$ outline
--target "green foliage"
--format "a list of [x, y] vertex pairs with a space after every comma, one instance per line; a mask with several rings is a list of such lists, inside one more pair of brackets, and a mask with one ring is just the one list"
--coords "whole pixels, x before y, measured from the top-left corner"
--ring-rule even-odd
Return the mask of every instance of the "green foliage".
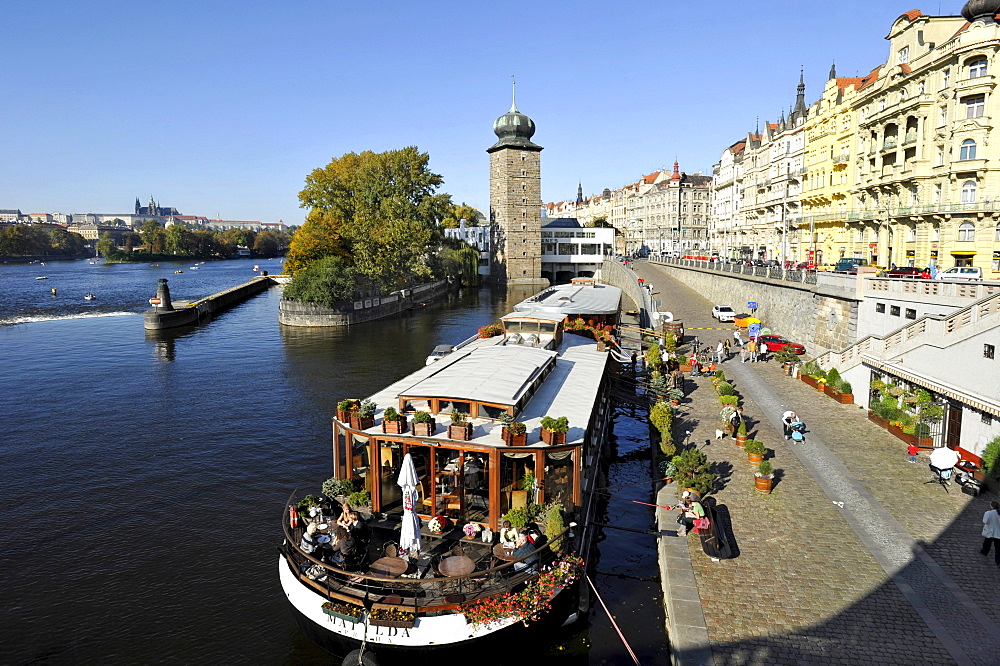
[[715, 372], [715, 378], [722, 382], [726, 382], [727, 380], [726, 376], [723, 370], [719, 369], [718, 368]]
[[739, 397], [734, 395], [721, 395], [719, 398], [720, 404], [731, 406], [736, 406], [739, 401]]
[[412, 423], [430, 423], [434, 422], [434, 417], [429, 413], [425, 411], [416, 411], [412, 418]]
[[361, 507], [370, 505], [371, 501], [369, 490], [360, 490], [350, 494], [348, 498], [348, 503], [353, 507]]
[[[562, 508], [560, 504], [553, 502], [548, 506], [545, 517], [545, 533], [550, 539], [562, 533], [565, 529], [565, 525]], [[553, 552], [558, 552], [562, 546], [562, 539], [556, 539], [550, 542], [550, 546]]]
[[0, 256], [18, 257], [29, 256], [78, 256], [84, 254], [87, 241], [79, 234], [60, 227], [45, 228], [32, 225], [14, 224], [0, 226]]
[[853, 389], [852, 385], [848, 382], [843, 380], [835, 387], [840, 393], [847, 394], [853, 394]]
[[526, 425], [522, 422], [516, 421], [512, 421], [505, 426], [509, 432], [513, 435], [518, 436], [522, 435], [526, 433]]
[[663, 351], [667, 352], [672, 353], [676, 352], [677, 346], [676, 335], [669, 334], [664, 336]]
[[716, 389], [720, 396], [731, 396], [735, 395], [735, 391], [734, 387], [729, 382], [722, 381], [717, 384]]
[[374, 417], [377, 407], [376, 403], [370, 399], [366, 399], [361, 402], [358, 410], [359, 414], [358, 415], [363, 418], [370, 418]]
[[385, 409], [383, 413], [383, 420], [392, 422], [399, 421], [401, 417], [397, 411], [394, 407], [390, 406]]
[[568, 417], [563, 416], [556, 418], [546, 416], [541, 419], [540, 425], [547, 430], [554, 433], [567, 433], [569, 428]]
[[[932, 403], [921, 405], [919, 415], [921, 420], [930, 423], [936, 423], [941, 421], [944, 416], [944, 407], [938, 404]], [[918, 405], [920, 400], [918, 396]]]
[[826, 372], [821, 369], [815, 361], [810, 361], [802, 365], [801, 369], [801, 373], [810, 376], [818, 378], [826, 378]]
[[668, 402], [660, 401], [655, 404], [650, 410], [649, 418], [653, 426], [661, 432], [672, 427], [673, 413]]
[[738, 429], [737, 434], [742, 435], [746, 435], [747, 433], [747, 427], [746, 422], [745, 420], [741, 420]]
[[337, 406], [337, 410], [342, 411], [349, 411], [355, 408], [356, 404], [354, 400], [349, 399], [345, 399], [338, 402]]
[[518, 529], [523, 528], [530, 520], [530, 514], [526, 508], [516, 508], [508, 511], [501, 519], [510, 521], [512, 527]]
[[334, 497], [342, 495], [350, 495], [356, 491], [353, 483], [350, 479], [340, 480], [334, 478], [330, 478], [323, 482], [322, 487], [322, 493], [328, 497]]
[[898, 404], [895, 398], [886, 395], [883, 399], [873, 402], [871, 406], [871, 411], [877, 416], [883, 419], [892, 421], [897, 420], [901, 417], [903, 412], [898, 408]]
[[[310, 209], [309, 218], [320, 215], [335, 223], [337, 250], [351, 255], [357, 270], [387, 288], [415, 277], [422, 280], [432, 273], [427, 261], [428, 251], [440, 243], [441, 233], [437, 223], [449, 215], [450, 196], [435, 193], [443, 181], [440, 176], [428, 170], [429, 156], [412, 147], [378, 153], [369, 151], [345, 154], [307, 176], [305, 186], [299, 195], [301, 205]], [[288, 257], [297, 259], [297, 233]]]
[[668, 385], [666, 377], [660, 372], [655, 370], [650, 373], [650, 377], [648, 385], [650, 390], [660, 395], [662, 395], [666, 393], [668, 389]]
[[533, 472], [529, 470], [530, 471], [526, 471], [525, 475], [521, 483], [521, 489], [526, 491], [533, 492], [536, 488], [537, 481], [535, 476]]
[[764, 443], [758, 440], [748, 440], [743, 448], [745, 452], [759, 455], [759, 454], [767, 454], [767, 449]]
[[690, 448], [674, 456], [671, 461], [677, 468], [677, 478], [679, 482], [688, 487], [694, 488], [702, 497], [713, 490], [715, 484], [716, 476], [711, 470], [706, 454], [694, 448]]
[[442, 247], [436, 254], [428, 259], [432, 268], [433, 275], [438, 278], [450, 278], [460, 280], [461, 284], [469, 286], [479, 285], [479, 275], [478, 271], [480, 251], [461, 239], [444, 238], [442, 242]]
[[759, 465], [756, 474], [761, 477], [769, 477], [773, 474], [774, 470], [773, 465], [770, 461], [765, 460]]
[[787, 363], [794, 363], [798, 362], [798, 355], [788, 347], [786, 347], [775, 353], [774, 357], [777, 362], [782, 364]]
[[457, 425], [462, 424], [467, 422], [467, 415], [460, 411], [453, 409], [450, 415], [451, 423]]
[[834, 388], [837, 389], [841, 381], [841, 377], [839, 371], [834, 367], [829, 370], [826, 374], [827, 383]]
[[982, 456], [983, 470], [988, 475], [993, 476], [1000, 472], [1000, 435], [988, 443]]
[[653, 344], [648, 349], [646, 355], [646, 362], [649, 367], [655, 369], [659, 368], [662, 363], [662, 358], [659, 344]]
[[683, 390], [678, 388], [673, 388], [668, 390], [667, 394], [670, 399], [673, 400], [679, 401], [683, 399], [685, 394]]
[[319, 506], [319, 499], [316, 495], [308, 494], [297, 504], [297, 509], [300, 514], [307, 514], [309, 507]]
[[358, 288], [358, 277], [355, 270], [346, 259], [338, 256], [329, 256], [310, 263], [305, 269], [299, 271], [290, 283], [284, 287], [283, 296], [300, 302], [312, 302], [331, 308], [353, 299], [353, 295]]
[[676, 478], [678, 471], [676, 465], [670, 460], [662, 460], [659, 464], [659, 469], [661, 478]]
[[478, 226], [483, 216], [478, 209], [463, 202], [462, 204], [452, 204], [448, 205], [446, 215], [440, 224], [442, 228], [458, 228], [462, 219], [466, 220], [467, 226]]

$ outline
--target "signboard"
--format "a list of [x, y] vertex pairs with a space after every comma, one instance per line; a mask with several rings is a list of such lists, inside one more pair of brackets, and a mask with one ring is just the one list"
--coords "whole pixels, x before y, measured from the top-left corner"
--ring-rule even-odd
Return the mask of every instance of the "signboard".
[[748, 301], [747, 304], [748, 309], [754, 310], [758, 308], [758, 305], [756, 301]]
[[759, 336], [761, 328], [761, 324], [755, 322], [748, 325], [748, 334], [751, 338], [755, 338]]
[[815, 250], [809, 249], [807, 254], [808, 258], [807, 263], [807, 270], [815, 270]]
[[160, 298], [153, 297], [155, 298], [150, 298], [149, 301], [150, 305], [154, 306], [158, 306], [162, 303]]

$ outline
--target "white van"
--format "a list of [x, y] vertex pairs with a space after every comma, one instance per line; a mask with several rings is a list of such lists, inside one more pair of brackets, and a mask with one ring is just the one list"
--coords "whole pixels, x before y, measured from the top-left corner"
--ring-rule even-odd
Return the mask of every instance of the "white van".
[[937, 279], [944, 280], [952, 280], [975, 281], [982, 280], [983, 277], [981, 268], [975, 267], [961, 266], [963, 267], [953, 267], [938, 273]]

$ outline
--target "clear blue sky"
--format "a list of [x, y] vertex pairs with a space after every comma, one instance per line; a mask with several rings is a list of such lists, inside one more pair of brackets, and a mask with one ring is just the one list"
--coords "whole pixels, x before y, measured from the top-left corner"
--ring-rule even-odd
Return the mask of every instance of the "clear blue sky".
[[[808, 103], [817, 99], [833, 59], [841, 76], [861, 75], [886, 60], [888, 43], [883, 39], [896, 17], [915, 6], [888, 1], [666, 2], [346, 2], [342, 0], [267, 2], [148, 2], [93, 0], [88, 2], [0, 0], [0, 23], [4, 28], [0, 74], [0, 206], [26, 212], [129, 212], [137, 195], [145, 202], [151, 195], [187, 214], [298, 223], [304, 218], [296, 197], [308, 172], [347, 152], [419, 146], [456, 201], [488, 208], [488, 157], [484, 150], [493, 143], [492, 122], [510, 107], [510, 74], [518, 76], [518, 107], [535, 120], [542, 153], [543, 200], [556, 201], [574, 197], [580, 180], [586, 195], [622, 185], [679, 159], [683, 171], [709, 170], [725, 148], [753, 129], [756, 117], [773, 121], [793, 102], [800, 66], [805, 65]], [[941, 0], [940, 13], [958, 14], [963, 2]], [[938, 15], [937, 0], [922, 10]]]

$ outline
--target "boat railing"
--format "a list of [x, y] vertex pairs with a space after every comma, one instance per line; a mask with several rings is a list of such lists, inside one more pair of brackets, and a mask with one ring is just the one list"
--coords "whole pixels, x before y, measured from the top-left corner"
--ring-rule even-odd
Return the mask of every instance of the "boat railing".
[[462, 348], [470, 344], [475, 341], [481, 337], [477, 334], [473, 335], [465, 340], [459, 343], [453, 347], [453, 351], [457, 351]]
[[[526, 556], [494, 566], [492, 551], [480, 557], [476, 570], [468, 574], [447, 577], [438, 575], [429, 562], [417, 568], [412, 577], [394, 577], [375, 574], [362, 570], [341, 569], [303, 551], [300, 546], [302, 527], [291, 529], [286, 505], [282, 518], [285, 541], [280, 550], [292, 573], [305, 585], [324, 595], [330, 600], [377, 608], [392, 608], [423, 615], [452, 611], [484, 598], [506, 593], [528, 582], [559, 558], [560, 553], [552, 548], [553, 543], [564, 544], [572, 537], [569, 527]], [[539, 557], [529, 569], [518, 571], [515, 565], [533, 556]], [[454, 543], [469, 549], [477, 545], [473, 541], [459, 540]], [[487, 568], [478, 568], [482, 561], [488, 562]], [[493, 544], [478, 544], [492, 550]]]

